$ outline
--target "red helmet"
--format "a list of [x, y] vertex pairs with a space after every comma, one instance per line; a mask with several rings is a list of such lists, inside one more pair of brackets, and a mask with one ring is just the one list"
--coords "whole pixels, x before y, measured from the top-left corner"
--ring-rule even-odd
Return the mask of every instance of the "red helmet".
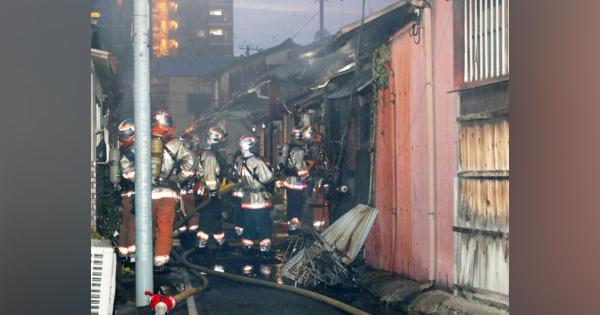
[[135, 128], [134, 121], [131, 119], [126, 119], [120, 123], [118, 127], [118, 135], [119, 141], [121, 145], [126, 146], [133, 145], [135, 141]]
[[160, 137], [160, 138], [168, 136], [173, 137], [175, 134], [175, 126], [173, 122], [172, 115], [164, 110], [160, 110], [153, 113], [152, 116], [152, 135], [156, 137]]

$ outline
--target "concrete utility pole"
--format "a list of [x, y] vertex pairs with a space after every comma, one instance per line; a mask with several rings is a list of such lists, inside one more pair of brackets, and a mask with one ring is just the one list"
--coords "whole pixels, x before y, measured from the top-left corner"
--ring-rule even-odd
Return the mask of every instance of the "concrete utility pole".
[[134, 75], [134, 118], [136, 127], [135, 160], [136, 173], [135, 178], [135, 205], [136, 213], [135, 217], [136, 229], [136, 270], [135, 274], [136, 284], [136, 306], [141, 307], [148, 305], [149, 301], [144, 291], [153, 291], [153, 258], [151, 200], [151, 184], [150, 143], [151, 139], [150, 130], [150, 59], [149, 27], [150, 23], [149, 12], [149, 0], [134, 0], [133, 17], [134, 26], [133, 33]]
[[319, 37], [319, 41], [321, 41], [323, 40], [325, 36], [324, 31], [324, 1], [326, 0], [319, 0], [320, 4], [320, 22]]

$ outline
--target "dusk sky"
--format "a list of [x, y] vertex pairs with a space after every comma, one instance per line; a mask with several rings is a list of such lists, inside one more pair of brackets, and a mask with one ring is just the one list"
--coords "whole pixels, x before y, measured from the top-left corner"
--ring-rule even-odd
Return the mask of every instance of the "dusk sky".
[[[265, 49], [273, 46], [283, 41], [291, 36], [295, 42], [302, 45], [308, 44], [313, 41], [315, 32], [319, 29], [319, 2], [314, 0], [234, 0], [234, 46], [235, 56], [244, 53], [239, 47], [248, 45]], [[362, 0], [325, 0], [325, 28], [332, 34], [336, 33], [340, 28], [361, 18], [361, 8]], [[368, 15], [398, 1], [396, 0], [366, 0], [365, 14]]]

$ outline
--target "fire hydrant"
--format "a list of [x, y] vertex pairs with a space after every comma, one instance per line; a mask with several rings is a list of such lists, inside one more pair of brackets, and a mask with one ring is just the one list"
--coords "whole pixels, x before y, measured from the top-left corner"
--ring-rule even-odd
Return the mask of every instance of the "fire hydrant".
[[149, 305], [150, 309], [154, 311], [156, 315], [162, 315], [166, 314], [175, 308], [176, 302], [177, 304], [175, 297], [163, 295], [155, 294], [150, 291], [146, 291], [144, 295], [150, 296], [150, 301]]
[[150, 296], [150, 301], [149, 305], [150, 309], [154, 311], [156, 315], [164, 315], [168, 313], [174, 309], [177, 303], [182, 301], [200, 292], [201, 290], [197, 288], [188, 288], [175, 296], [171, 296], [156, 294], [150, 291], [146, 291], [144, 295]]

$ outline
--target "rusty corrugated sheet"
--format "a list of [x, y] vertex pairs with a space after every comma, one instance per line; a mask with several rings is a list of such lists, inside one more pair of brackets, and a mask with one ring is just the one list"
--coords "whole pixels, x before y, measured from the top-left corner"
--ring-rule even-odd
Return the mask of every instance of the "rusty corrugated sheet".
[[457, 166], [457, 125], [456, 118], [457, 114], [456, 95], [448, 92], [454, 89], [454, 37], [459, 35], [453, 31], [453, 1], [436, 1], [432, 13], [434, 63], [433, 67], [434, 75], [434, 89], [435, 123], [436, 132], [435, 136], [436, 158], [436, 208], [437, 212], [436, 227], [436, 285], [441, 288], [452, 289], [454, 273], [454, 237], [452, 229], [454, 221], [454, 182]]
[[[389, 94], [394, 108], [386, 108], [387, 100], [380, 100], [378, 114], [387, 117], [378, 119], [376, 159], [376, 203], [381, 212], [367, 247], [369, 262], [372, 266], [395, 272], [416, 280], [425, 281], [428, 275], [428, 208], [427, 200], [429, 193], [427, 186], [427, 140], [426, 128], [424, 66], [422, 43], [416, 44], [414, 39], [404, 29], [396, 34], [391, 42], [391, 66], [390, 89], [383, 92], [384, 96]], [[454, 180], [457, 168], [456, 117], [455, 95], [446, 93], [452, 89], [453, 69], [453, 35], [446, 32], [446, 36], [434, 36], [434, 53], [436, 57], [434, 69], [435, 84], [436, 178], [437, 219], [436, 224], [436, 281], [439, 287], [452, 288], [454, 268]], [[452, 4], [439, 4], [434, 15], [434, 31], [446, 29], [452, 20]], [[393, 192], [381, 186], [385, 183], [395, 187]], [[393, 266], [388, 269], [389, 257], [393, 255]], [[388, 241], [385, 237], [393, 237], [394, 241]], [[392, 153], [387, 146], [393, 146]], [[385, 235], [384, 229], [391, 231]], [[393, 116], [391, 122], [387, 116]], [[390, 139], [390, 132], [395, 135]]]
[[377, 116], [377, 125], [375, 181], [375, 206], [380, 211], [370, 232], [366, 242], [365, 251], [366, 258], [369, 265], [378, 269], [392, 271], [393, 269], [394, 256], [393, 252], [394, 246], [395, 221], [393, 211], [393, 204], [395, 190], [393, 176], [389, 176], [389, 172], [386, 170], [394, 159], [393, 147], [393, 133], [391, 132], [393, 123], [392, 114], [393, 107], [389, 102], [389, 88], [379, 93], [378, 97]]
[[397, 212], [395, 225], [398, 232], [396, 236], [395, 262], [394, 271], [410, 277], [415, 276], [414, 250], [415, 246], [413, 237], [414, 227], [412, 223], [413, 219], [412, 204], [412, 166], [413, 158], [411, 152], [411, 142], [412, 128], [410, 128], [412, 122], [411, 115], [411, 101], [412, 93], [411, 88], [412, 80], [411, 76], [412, 46], [410, 39], [405, 33], [391, 45], [392, 58], [391, 62], [392, 74], [390, 82], [394, 104], [394, 133], [395, 167], [394, 171], [396, 180], [395, 205]]

